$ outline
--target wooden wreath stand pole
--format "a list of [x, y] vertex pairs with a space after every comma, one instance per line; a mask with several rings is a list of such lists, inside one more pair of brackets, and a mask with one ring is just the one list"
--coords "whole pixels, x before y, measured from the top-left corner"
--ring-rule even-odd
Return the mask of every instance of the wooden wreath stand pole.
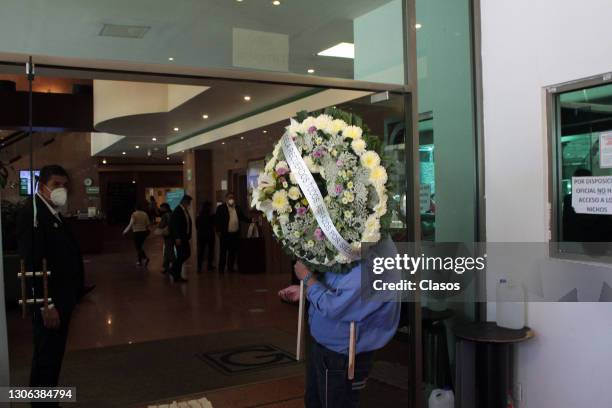
[[350, 325], [349, 342], [348, 366], [348, 379], [353, 381], [355, 374], [356, 347], [356, 331], [355, 322], [351, 321]]
[[296, 353], [296, 360], [300, 362], [303, 357], [305, 332], [304, 325], [305, 327], [305, 286], [303, 280], [300, 283], [300, 292], [298, 314], [297, 340]]

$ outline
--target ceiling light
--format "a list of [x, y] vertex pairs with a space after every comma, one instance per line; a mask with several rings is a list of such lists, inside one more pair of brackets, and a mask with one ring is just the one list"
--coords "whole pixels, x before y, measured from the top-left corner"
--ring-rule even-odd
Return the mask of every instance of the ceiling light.
[[322, 56], [336, 57], [345, 58], [349, 58], [354, 59], [355, 52], [354, 51], [354, 43], [341, 42], [333, 46], [318, 53], [317, 55]]
[[132, 180], [132, 184], [136, 184], [136, 180]]
[[307, 70], [308, 74], [314, 74], [315, 72], [315, 70], [311, 68]]
[[268, 131], [267, 130], [263, 130], [263, 132], [265, 135]]
[[170, 61], [174, 61], [174, 57], [169, 57], [168, 60]]
[[280, 5], [282, 3], [278, 0], [274, 0], [273, 2], [272, 0], [272, 4], [276, 6]]
[[174, 127], [173, 129], [176, 133], [177, 131], [178, 133], [179, 129], [178, 127]]
[[170, 157], [166, 157], [166, 160], [170, 160]]
[[225, 145], [225, 142], [221, 142], [222, 145]]
[[417, 23], [416, 22], [415, 27], [417, 30], [421, 28], [422, 28], [422, 24], [421, 23]]
[[157, 141], [157, 138], [156, 137], [152, 137], [152, 141]]
[[208, 119], [210, 117], [206, 114], [205, 114], [201, 117], [204, 119]]
[[141, 147], [138, 145], [136, 145], [135, 148], [138, 149]]
[[251, 97], [247, 95], [248, 96], [244, 96], [244, 100], [246, 101], [250, 101], [251, 99]]
[[182, 161], [182, 164], [185, 164], [185, 161]]
[[244, 136], [241, 136], [240, 139], [243, 140], [244, 140]]
[[126, 155], [126, 152], [124, 151], [123, 150], [122, 155]]
[[106, 159], [103, 159], [102, 162], [103, 164], [107, 164], [107, 163]]

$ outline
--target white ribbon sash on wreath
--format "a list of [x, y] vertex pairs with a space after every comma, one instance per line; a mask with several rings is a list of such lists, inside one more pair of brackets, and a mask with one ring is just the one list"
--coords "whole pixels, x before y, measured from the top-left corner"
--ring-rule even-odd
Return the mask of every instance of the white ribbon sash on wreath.
[[286, 131], [281, 140], [281, 146], [286, 160], [296, 180], [309, 204], [312, 211], [319, 226], [324, 233], [326, 237], [339, 252], [352, 261], [356, 260], [360, 258], [360, 253], [351, 246], [340, 234], [333, 223], [320, 191], [311, 173], [303, 159], [300, 152], [289, 134]]

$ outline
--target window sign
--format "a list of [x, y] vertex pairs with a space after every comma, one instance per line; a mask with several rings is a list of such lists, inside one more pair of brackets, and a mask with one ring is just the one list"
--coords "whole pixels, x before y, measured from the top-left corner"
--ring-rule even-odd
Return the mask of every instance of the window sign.
[[612, 214], [612, 176], [601, 176], [599, 177], [572, 177], [572, 206], [575, 212], [581, 214]]

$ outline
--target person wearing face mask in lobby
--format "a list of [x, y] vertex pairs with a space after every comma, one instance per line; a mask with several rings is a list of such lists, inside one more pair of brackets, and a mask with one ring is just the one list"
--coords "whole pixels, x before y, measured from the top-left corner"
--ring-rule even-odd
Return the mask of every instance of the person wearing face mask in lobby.
[[215, 215], [215, 220], [220, 240], [219, 273], [224, 273], [227, 260], [229, 271], [233, 271], [236, 259], [238, 255], [238, 249], [240, 234], [240, 222], [251, 222], [242, 212], [235, 202], [235, 195], [231, 192], [226, 193], [226, 202], [218, 206]]
[[[82, 293], [83, 261], [78, 243], [59, 211], [66, 204], [67, 196], [68, 174], [60, 165], [49, 165], [41, 169], [38, 184], [38, 190], [32, 197], [28, 198], [18, 215], [17, 226], [19, 253], [25, 264], [26, 271], [42, 271], [42, 260], [46, 258], [47, 270], [51, 272], [48, 281], [48, 293], [51, 300], [45, 309], [41, 304], [31, 305], [34, 345], [30, 381], [31, 387], [53, 387], [57, 385], [65, 349], [71, 315]], [[28, 282], [28, 298], [43, 298], [43, 278], [30, 278]]]

